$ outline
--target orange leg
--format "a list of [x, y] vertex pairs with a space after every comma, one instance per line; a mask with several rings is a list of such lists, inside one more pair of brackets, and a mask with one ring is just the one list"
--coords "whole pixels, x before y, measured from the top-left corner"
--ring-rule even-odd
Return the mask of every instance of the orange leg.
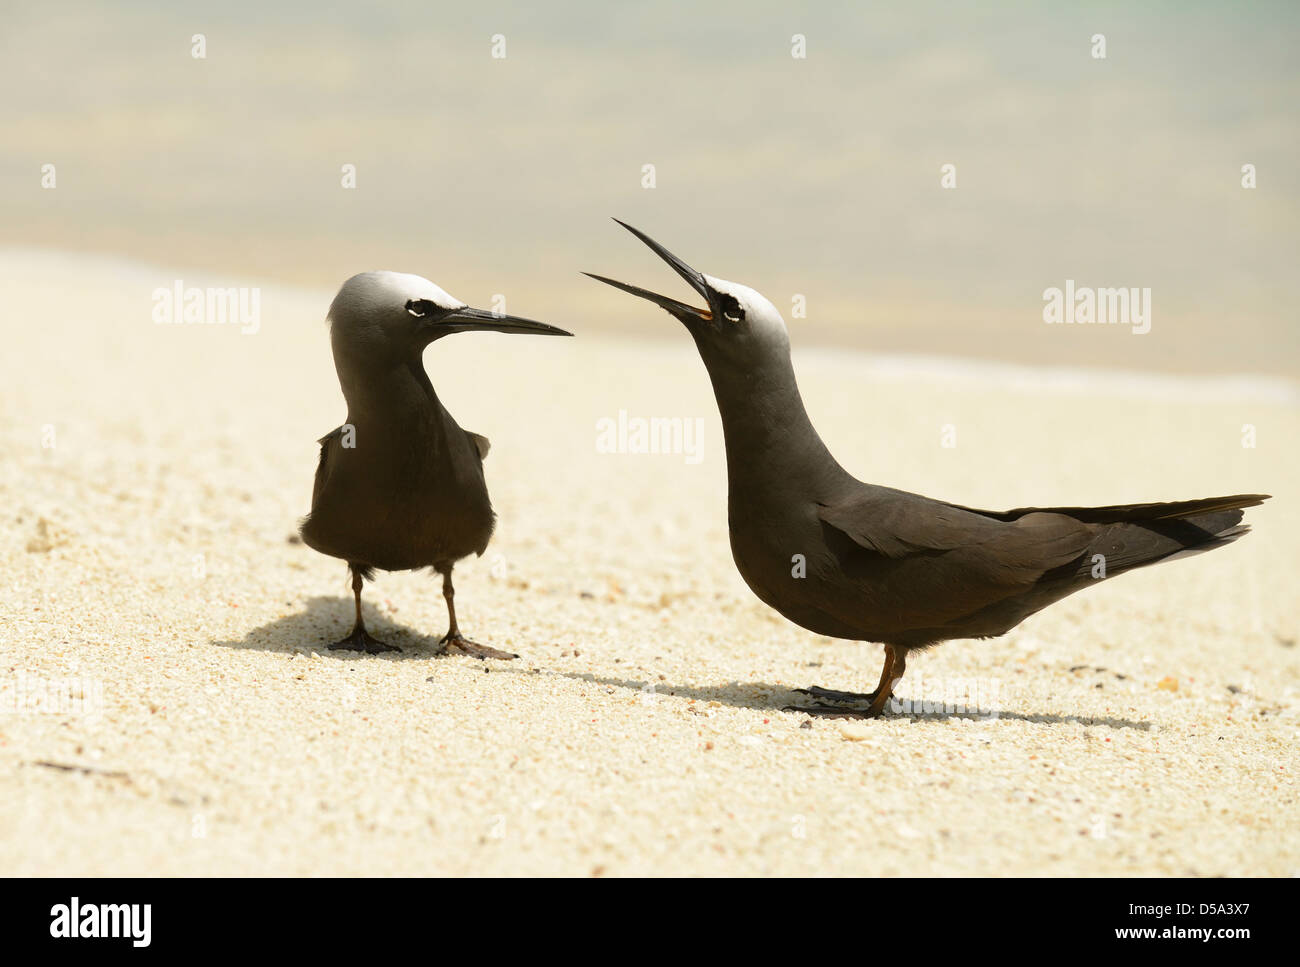
[[892, 695], [893, 689], [904, 675], [906, 666], [906, 649], [886, 645], [886, 659], [881, 679], [870, 707], [865, 716], [873, 719], [881, 714]]

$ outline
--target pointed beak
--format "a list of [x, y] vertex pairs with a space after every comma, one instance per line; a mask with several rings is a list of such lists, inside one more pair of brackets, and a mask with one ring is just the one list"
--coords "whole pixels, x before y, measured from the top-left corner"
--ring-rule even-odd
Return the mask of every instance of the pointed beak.
[[572, 333], [554, 326], [525, 318], [508, 315], [498, 315], [486, 310], [467, 307], [441, 317], [435, 324], [438, 333], [448, 333], [478, 331], [494, 331], [503, 333], [572, 336]]
[[713, 320], [714, 314], [713, 306], [716, 296], [703, 275], [642, 232], [618, 219], [613, 219], [638, 238], [667, 263], [705, 300], [707, 308], [699, 309], [669, 297], [660, 295], [632, 285], [591, 273], [582, 273], [592, 278], [654, 303], [663, 308], [684, 323]]

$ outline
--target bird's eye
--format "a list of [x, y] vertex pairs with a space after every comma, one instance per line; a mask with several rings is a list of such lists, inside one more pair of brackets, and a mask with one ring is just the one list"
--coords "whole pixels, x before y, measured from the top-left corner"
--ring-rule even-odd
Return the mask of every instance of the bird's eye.
[[409, 300], [406, 304], [406, 310], [413, 316], [417, 318], [422, 318], [430, 315], [435, 311], [436, 307], [434, 303], [429, 300], [420, 299], [418, 300]]
[[725, 295], [722, 301], [721, 309], [723, 317], [729, 321], [738, 323], [744, 320], [745, 316], [745, 312], [735, 297], [730, 295]]

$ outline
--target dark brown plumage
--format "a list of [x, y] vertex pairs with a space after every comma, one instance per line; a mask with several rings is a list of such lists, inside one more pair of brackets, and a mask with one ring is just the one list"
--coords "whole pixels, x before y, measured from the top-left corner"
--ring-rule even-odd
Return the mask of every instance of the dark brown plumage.
[[864, 701], [868, 707], [853, 714], [843, 707], [821, 705], [800, 709], [816, 714], [877, 716], [884, 709], [911, 651], [956, 638], [985, 638], [1004, 634], [1027, 617], [1070, 594], [1135, 568], [1221, 546], [1244, 534], [1242, 509], [1260, 504], [1267, 496], [1251, 494], [1177, 502], [1098, 507], [1026, 508], [1001, 512], [976, 510], [860, 481], [839, 466], [809, 421], [794, 377], [785, 325], [774, 305], [753, 289], [700, 274], [639, 231], [625, 226], [670, 264], [709, 303], [704, 310], [601, 276], [592, 277], [661, 305], [686, 325], [708, 370], [722, 420], [728, 469], [730, 542], [737, 569], [754, 593], [786, 618], [820, 635], [885, 644], [886, 660], [878, 688], [868, 695], [811, 688], [812, 696], [832, 702]]
[[427, 345], [446, 334], [471, 331], [572, 335], [562, 329], [529, 320], [469, 308], [420, 276], [374, 271], [350, 278], [335, 298], [329, 315], [334, 362], [348, 407], [347, 422], [322, 438], [310, 512], [300, 526], [304, 542], [314, 549], [349, 562], [355, 602], [355, 625], [350, 635], [329, 648], [378, 652], [398, 650], [371, 637], [364, 627], [360, 599], [363, 584], [377, 569], [392, 571], [431, 567], [441, 575], [450, 626], [441, 643], [481, 658], [513, 658], [518, 656], [470, 641], [461, 634], [456, 619], [452, 570], [457, 560], [486, 550], [496, 522], [484, 478], [483, 461], [489, 446], [487, 438], [462, 430], [440, 401], [423, 367], [422, 354]]

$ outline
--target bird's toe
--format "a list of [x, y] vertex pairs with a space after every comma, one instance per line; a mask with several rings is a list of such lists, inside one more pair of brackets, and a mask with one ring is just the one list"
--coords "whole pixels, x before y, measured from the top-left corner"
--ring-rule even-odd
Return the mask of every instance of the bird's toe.
[[490, 659], [511, 660], [519, 658], [517, 654], [503, 651], [492, 647], [475, 642], [460, 635], [449, 635], [443, 637], [440, 642], [443, 653], [461, 653], [482, 660]]
[[825, 702], [845, 703], [849, 704], [862, 703], [869, 705], [876, 699], [876, 693], [859, 693], [826, 689], [819, 686], [812, 686], [807, 689], [794, 689], [798, 693], [807, 695], [815, 699]]
[[400, 652], [400, 648], [390, 645], [372, 637], [362, 629], [356, 629], [346, 638], [329, 645], [327, 649], [333, 651], [342, 650], [363, 652], [374, 655], [389, 652]]

